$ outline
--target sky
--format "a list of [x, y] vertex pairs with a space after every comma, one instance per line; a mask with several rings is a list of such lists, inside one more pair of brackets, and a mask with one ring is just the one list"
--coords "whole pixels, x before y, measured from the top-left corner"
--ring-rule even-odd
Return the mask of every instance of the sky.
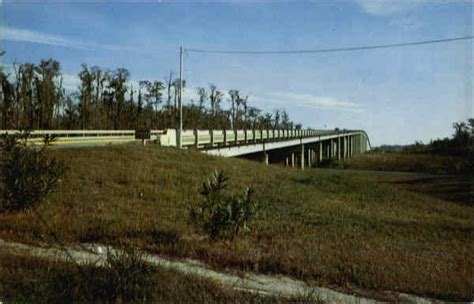
[[[13, 63], [36, 62], [50, 58], [60, 61], [66, 87], [73, 90], [78, 84], [77, 74], [84, 63], [110, 69], [125, 68], [130, 71], [132, 80], [162, 80], [171, 72], [179, 73], [179, 46], [190, 49], [267, 51], [321, 49], [398, 43], [466, 36], [473, 36], [473, 1], [398, 0], [309, 1], [148, 1], [144, 2], [120, 1], [1, 1], [0, 48], [6, 51], [2, 64], [7, 70]], [[280, 54], [266, 55], [186, 53], [184, 59], [185, 103], [196, 97], [195, 88], [213, 83], [221, 90], [237, 89], [249, 97], [249, 103], [266, 111], [282, 108], [286, 109], [292, 120], [315, 129], [335, 128], [364, 129], [368, 133], [373, 146], [385, 144], [404, 144], [451, 136], [453, 122], [473, 117], [472, 40], [398, 48], [311, 54]]]

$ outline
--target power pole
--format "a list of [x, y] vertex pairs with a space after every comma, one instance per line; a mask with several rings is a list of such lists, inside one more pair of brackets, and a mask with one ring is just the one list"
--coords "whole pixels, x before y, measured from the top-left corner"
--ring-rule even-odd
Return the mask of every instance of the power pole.
[[183, 78], [184, 50], [182, 46], [180, 46], [180, 61], [179, 88], [179, 127], [177, 141], [177, 145], [180, 150], [182, 147], [182, 135], [183, 121], [182, 100], [183, 80]]

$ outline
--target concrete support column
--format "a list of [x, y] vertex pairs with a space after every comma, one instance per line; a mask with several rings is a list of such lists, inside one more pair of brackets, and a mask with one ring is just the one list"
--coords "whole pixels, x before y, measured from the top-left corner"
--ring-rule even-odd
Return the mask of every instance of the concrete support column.
[[301, 169], [304, 170], [305, 164], [305, 148], [303, 143], [301, 146], [301, 158], [300, 156], [301, 162]]
[[341, 139], [341, 155], [342, 159], [345, 159], [346, 157], [345, 153], [346, 149], [346, 146], [345, 137], [344, 135]]
[[263, 159], [265, 164], [268, 165], [269, 165], [269, 155], [268, 153], [264, 151], [263, 154]]
[[359, 133], [357, 140], [357, 146], [358, 154], [361, 154], [361, 136]]
[[350, 136], [347, 136], [346, 141], [347, 139], [347, 153], [346, 151], [347, 155], [347, 158], [350, 158]]
[[285, 166], [288, 167], [289, 165], [289, 157], [286, 157], [285, 160]]
[[337, 139], [337, 159], [340, 160], [341, 158], [341, 141], [339, 136]]
[[350, 158], [351, 156], [351, 138], [349, 135], [347, 138], [348, 149], [347, 153], [347, 157]]
[[348, 149], [349, 151], [349, 145], [348, 136], [345, 136], [344, 139], [344, 158], [346, 158], [346, 160], [349, 156]]
[[295, 155], [293, 151], [291, 154], [291, 167], [295, 167]]
[[350, 136], [349, 139], [349, 157], [352, 158], [353, 156], [353, 136]]
[[319, 163], [322, 162], [323, 158], [323, 145], [322, 141], [319, 142], [318, 157], [318, 161]]
[[310, 149], [308, 149], [307, 154], [307, 162], [308, 168], [311, 168], [312, 162], [312, 150]]

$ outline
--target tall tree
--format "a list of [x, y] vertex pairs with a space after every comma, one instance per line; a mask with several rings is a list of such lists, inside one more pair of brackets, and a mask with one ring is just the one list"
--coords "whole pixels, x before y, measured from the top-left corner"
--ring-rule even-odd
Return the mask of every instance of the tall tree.
[[56, 82], [60, 74], [60, 63], [52, 59], [41, 60], [40, 64], [35, 68], [37, 75], [35, 79], [35, 85], [37, 93], [38, 106], [37, 110], [38, 122], [37, 129], [47, 129], [51, 127], [55, 107], [59, 105], [60, 101], [58, 86]]
[[93, 111], [92, 104], [93, 106], [94, 91], [94, 87], [95, 77], [91, 72], [86, 64], [81, 64], [82, 69], [78, 75], [81, 82], [79, 86], [79, 104], [78, 109], [79, 113], [79, 117], [82, 129], [90, 129], [92, 124], [91, 118]]
[[231, 113], [230, 117], [231, 121], [231, 129], [233, 129], [236, 127], [235, 122], [236, 114], [235, 116], [236, 110], [235, 108], [237, 103], [239, 103], [240, 96], [239, 95], [239, 91], [237, 90], [229, 90], [228, 95], [229, 93], [231, 105]]

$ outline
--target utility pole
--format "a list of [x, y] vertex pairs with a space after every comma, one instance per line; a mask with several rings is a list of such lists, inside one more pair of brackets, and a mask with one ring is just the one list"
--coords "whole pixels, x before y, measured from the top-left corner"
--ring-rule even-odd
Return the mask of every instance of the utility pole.
[[183, 72], [184, 50], [182, 46], [180, 46], [180, 63], [179, 84], [180, 82], [179, 89], [179, 127], [177, 139], [177, 145], [180, 150], [182, 147], [182, 135], [183, 121], [182, 100], [183, 80]]

